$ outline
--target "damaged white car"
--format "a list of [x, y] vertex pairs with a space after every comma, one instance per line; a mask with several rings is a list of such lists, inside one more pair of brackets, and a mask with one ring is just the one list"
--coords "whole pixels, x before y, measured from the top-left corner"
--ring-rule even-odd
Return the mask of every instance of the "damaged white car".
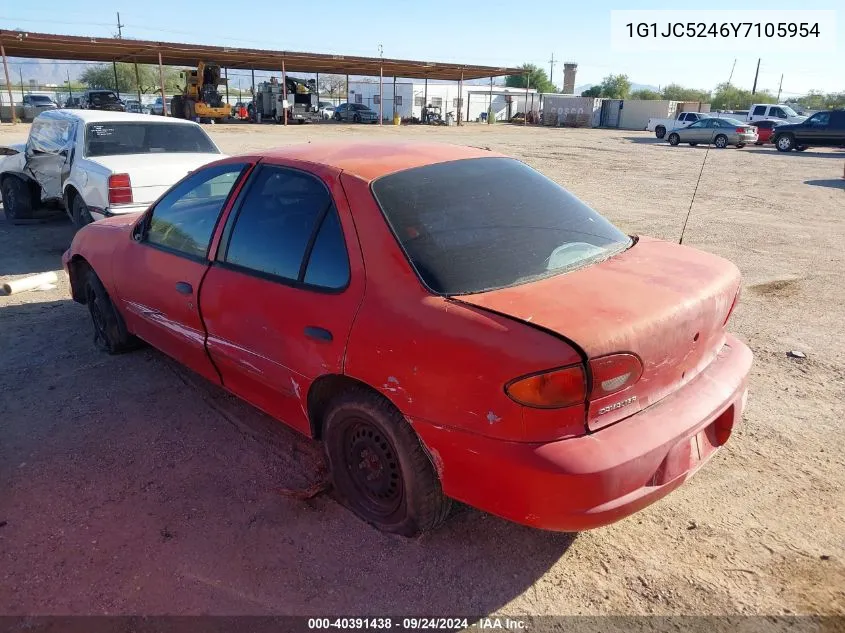
[[27, 143], [0, 147], [0, 191], [7, 220], [29, 219], [40, 205], [57, 203], [64, 207], [75, 224], [80, 227], [104, 217], [144, 210], [175, 183], [200, 166], [225, 157], [201, 127], [193, 122], [171, 119], [152, 119], [147, 115], [86, 110], [54, 110], [41, 113], [33, 122]]

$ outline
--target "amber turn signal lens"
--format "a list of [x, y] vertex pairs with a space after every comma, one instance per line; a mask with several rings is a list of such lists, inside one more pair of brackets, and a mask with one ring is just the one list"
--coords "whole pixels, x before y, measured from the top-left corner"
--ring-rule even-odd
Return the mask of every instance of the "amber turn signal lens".
[[506, 386], [505, 391], [515, 401], [526, 406], [540, 408], [561, 408], [584, 402], [586, 395], [586, 385], [585, 372], [581, 366], [573, 366], [517, 379]]

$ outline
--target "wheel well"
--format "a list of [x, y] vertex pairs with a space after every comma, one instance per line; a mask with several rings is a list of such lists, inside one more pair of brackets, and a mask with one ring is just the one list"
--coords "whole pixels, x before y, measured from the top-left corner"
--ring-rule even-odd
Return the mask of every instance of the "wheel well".
[[73, 300], [82, 304], [86, 304], [86, 299], [84, 286], [87, 271], [92, 269], [89, 263], [80, 255], [74, 255], [69, 262], [68, 267], [69, 275], [71, 286], [71, 292]]
[[7, 172], [0, 175], [0, 187], [6, 179], [15, 178], [21, 181], [27, 185], [30, 191], [32, 201], [35, 208], [41, 199], [41, 189], [39, 184], [34, 180], [24, 175], [13, 172]]
[[312, 437], [318, 440], [322, 439], [323, 418], [330, 402], [339, 394], [353, 387], [370, 391], [380, 397], [384, 398], [383, 394], [362, 381], [347, 376], [336, 374], [320, 376], [311, 386], [308, 392], [307, 399], [308, 414]]
[[81, 195], [76, 189], [73, 185], [68, 185], [65, 189], [64, 198], [65, 206], [67, 211], [70, 212], [72, 211], [72, 205], [75, 197]]

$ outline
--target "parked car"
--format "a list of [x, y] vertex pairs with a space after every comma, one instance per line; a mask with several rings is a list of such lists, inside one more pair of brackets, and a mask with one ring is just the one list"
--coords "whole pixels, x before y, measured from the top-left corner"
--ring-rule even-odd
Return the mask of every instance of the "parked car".
[[[157, 97], [155, 101], [150, 108], [150, 114], [155, 115], [163, 116], [162, 99], [161, 97]], [[171, 100], [167, 99], [165, 107], [167, 108], [167, 112], [170, 113], [171, 104]]]
[[42, 113], [33, 123], [26, 143], [0, 147], [0, 155], [6, 156], [0, 163], [0, 184], [6, 217], [10, 219], [27, 219], [41, 202], [59, 202], [78, 227], [101, 218], [143, 210], [179, 179], [196, 168], [221, 157], [220, 151], [199, 125], [186, 121], [156, 121], [145, 115], [84, 110], [55, 110]]
[[334, 116], [335, 110], [335, 106], [332, 102], [320, 101], [319, 106], [318, 112], [322, 120], [331, 120]]
[[761, 145], [770, 141], [772, 137], [775, 128], [783, 124], [781, 121], [768, 120], [754, 121], [754, 126], [757, 130], [758, 138], [757, 145]]
[[80, 108], [91, 110], [99, 110], [115, 112], [125, 112], [125, 105], [114, 91], [110, 90], [89, 90], [84, 93], [80, 100]]
[[675, 146], [683, 142], [694, 146], [700, 143], [711, 143], [720, 150], [732, 144], [741, 149], [746, 143], [754, 143], [758, 142], [758, 136], [754, 127], [746, 123], [734, 119], [710, 117], [696, 122], [684, 128], [679, 127], [671, 130], [668, 135], [667, 139], [670, 145]]
[[57, 104], [47, 96], [43, 95], [24, 95], [22, 100], [23, 112], [23, 119], [30, 121], [36, 118], [40, 113], [58, 108]]
[[675, 129], [685, 127], [697, 121], [710, 116], [709, 113], [691, 112], [679, 112], [675, 119], [669, 118], [650, 118], [647, 123], [647, 131], [655, 131], [655, 136], [659, 139], [664, 138], [667, 130]]
[[784, 104], [752, 104], [749, 109], [747, 116], [747, 121], [754, 122], [761, 120], [773, 119], [791, 123], [799, 123], [804, 121], [808, 117], [800, 115], [789, 106]]
[[81, 99], [78, 97], [69, 97], [64, 104], [64, 108], [72, 109], [76, 108], [80, 108], [81, 103]]
[[140, 101], [132, 99], [127, 99], [124, 103], [126, 112], [135, 113], [139, 114], [144, 113], [144, 109]]
[[334, 144], [297, 145], [216, 161], [185, 177], [143, 214], [110, 218], [81, 229], [63, 258], [75, 301], [88, 305], [98, 346], [113, 354], [143, 340], [297, 430], [323, 442], [329, 471], [339, 498], [360, 517], [384, 531], [413, 535], [441, 524], [453, 498], [518, 523], [554, 530], [582, 530], [617, 521], [671, 492], [713, 456], [741, 419], [752, 356], [749, 348], [725, 331], [739, 293], [740, 271], [727, 260], [688, 247], [644, 237], [630, 237], [558, 185], [522, 162], [481, 149], [431, 144]]
[[845, 146], [845, 110], [831, 110], [818, 112], [801, 123], [780, 125], [775, 129], [773, 142], [779, 151], [787, 152], [793, 149], [802, 151], [812, 146], [827, 146], [840, 147]]
[[378, 113], [362, 104], [354, 104], [344, 103], [337, 106], [334, 111], [333, 118], [337, 121], [351, 121], [356, 123], [363, 122], [378, 122]]

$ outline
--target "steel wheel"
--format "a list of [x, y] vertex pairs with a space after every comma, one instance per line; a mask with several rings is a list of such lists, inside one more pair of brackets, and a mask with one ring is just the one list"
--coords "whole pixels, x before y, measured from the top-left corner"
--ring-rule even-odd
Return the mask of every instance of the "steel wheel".
[[404, 485], [401, 471], [396, 453], [388, 438], [374, 425], [363, 419], [355, 419], [350, 421], [343, 435], [344, 455], [344, 468], [359, 497], [359, 502], [366, 507], [367, 511], [377, 517], [387, 517], [394, 513], [402, 503], [404, 495]]

